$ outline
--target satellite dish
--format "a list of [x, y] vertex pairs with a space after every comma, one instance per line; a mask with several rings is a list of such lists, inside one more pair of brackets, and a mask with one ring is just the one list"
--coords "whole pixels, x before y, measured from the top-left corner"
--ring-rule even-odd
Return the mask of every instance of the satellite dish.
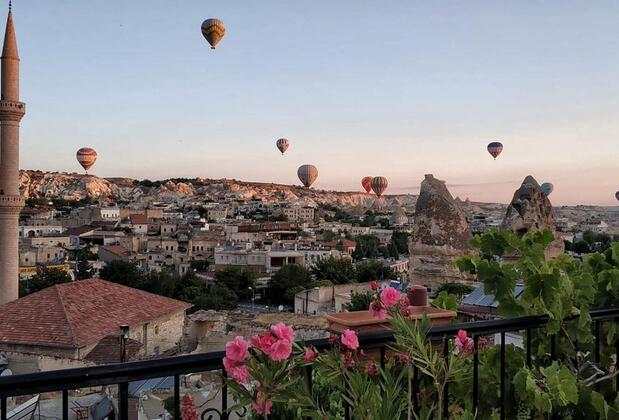
[[282, 312], [284, 308], [283, 305], [279, 305], [278, 307], [278, 311], [281, 312]]

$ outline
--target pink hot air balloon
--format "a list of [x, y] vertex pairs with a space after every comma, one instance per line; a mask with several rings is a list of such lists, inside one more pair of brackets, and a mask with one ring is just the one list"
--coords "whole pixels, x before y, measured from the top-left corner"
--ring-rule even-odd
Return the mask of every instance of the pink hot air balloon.
[[318, 170], [314, 165], [306, 164], [299, 167], [297, 173], [299, 178], [305, 187], [310, 187], [318, 177]]
[[372, 177], [370, 176], [366, 176], [361, 180], [361, 184], [362, 186], [368, 194], [371, 190], [373, 188], [371, 187]]
[[288, 139], [284, 138], [279, 138], [276, 143], [276, 147], [278, 148], [282, 155], [285, 153], [289, 146], [289, 142]]
[[76, 154], [76, 157], [81, 166], [85, 169], [86, 173], [95, 163], [97, 159], [97, 152], [93, 149], [88, 147], [84, 147], [79, 149]]
[[487, 148], [488, 152], [492, 155], [495, 160], [499, 156], [503, 149], [503, 144], [499, 142], [492, 142], [488, 144]]
[[373, 177], [371, 183], [371, 187], [373, 191], [376, 195], [377, 197], [381, 197], [387, 188], [388, 186], [388, 181], [385, 177], [381, 176], [376, 176], [378, 177]]

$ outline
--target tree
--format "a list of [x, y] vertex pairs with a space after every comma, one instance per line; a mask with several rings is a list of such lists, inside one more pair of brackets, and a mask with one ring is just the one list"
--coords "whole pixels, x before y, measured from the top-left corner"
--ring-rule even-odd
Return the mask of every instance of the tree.
[[390, 267], [385, 266], [381, 261], [373, 260], [365, 260], [367, 261], [362, 261], [356, 264], [357, 281], [361, 283], [370, 281], [390, 279], [394, 277], [394, 274]]
[[283, 303], [290, 303], [294, 301], [294, 294], [290, 295], [289, 290], [294, 289], [298, 292], [300, 287], [303, 290], [310, 287], [312, 282], [313, 282], [311, 272], [303, 266], [296, 264], [286, 264], [272, 277], [267, 291], [269, 298], [272, 302]]
[[375, 217], [374, 213], [370, 210], [368, 210], [365, 215], [364, 218], [360, 224], [360, 226], [365, 227], [370, 227], [375, 225]]
[[408, 255], [409, 251], [408, 245], [410, 234], [407, 232], [394, 231], [392, 235], [391, 241], [396, 247], [399, 254], [403, 254]]
[[454, 295], [460, 300], [463, 296], [471, 293], [474, 289], [473, 287], [467, 284], [460, 283], [456, 282], [448, 282], [442, 284], [437, 288], [436, 293], [437, 295], [444, 291], [448, 294]]
[[367, 311], [374, 296], [374, 293], [371, 291], [364, 292], [353, 292], [351, 295], [351, 299], [350, 303], [346, 304], [346, 309], [349, 311]]
[[251, 287], [255, 287], [255, 281], [257, 278], [257, 274], [252, 270], [244, 266], [230, 265], [232, 266], [227, 266], [215, 273], [215, 282], [218, 284], [224, 285], [238, 296], [239, 299], [250, 299], [252, 296], [252, 291], [247, 288]]
[[20, 297], [33, 293], [57, 284], [67, 283], [72, 281], [71, 276], [64, 270], [56, 268], [48, 268], [44, 266], [37, 266], [37, 273], [31, 278], [20, 283]]
[[145, 276], [140, 271], [137, 265], [133, 263], [120, 260], [116, 260], [109, 263], [100, 270], [100, 277], [105, 280], [131, 287], [141, 289], [145, 289]]
[[364, 258], [372, 259], [383, 255], [379, 249], [380, 245], [380, 239], [373, 235], [360, 235], [355, 237], [356, 245], [355, 251], [353, 253], [353, 258], [356, 260], [360, 260]]
[[352, 262], [347, 259], [330, 256], [317, 262], [311, 269], [317, 280], [328, 280], [335, 284], [344, 284], [356, 282], [356, 272]]
[[234, 309], [236, 306], [237, 297], [235, 293], [223, 285], [219, 284], [211, 285], [206, 292], [196, 297], [193, 301], [194, 306], [191, 310], [227, 310]]

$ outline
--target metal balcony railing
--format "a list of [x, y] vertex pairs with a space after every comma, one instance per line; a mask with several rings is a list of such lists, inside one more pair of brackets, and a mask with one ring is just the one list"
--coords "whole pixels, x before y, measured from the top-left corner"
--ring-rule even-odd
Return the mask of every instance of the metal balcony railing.
[[[62, 393], [62, 419], [69, 419], [69, 390], [108, 385], [118, 385], [118, 415], [120, 419], [128, 419], [128, 388], [130, 382], [153, 378], [159, 378], [169, 376], [173, 378], [174, 418], [180, 420], [180, 398], [181, 376], [190, 373], [221, 370], [225, 379], [222, 360], [225, 352], [213, 352], [208, 353], [90, 367], [60, 370], [0, 377], [0, 420], [7, 420], [7, 398], [57, 391]], [[501, 418], [505, 418], [506, 363], [505, 358], [505, 334], [509, 332], [525, 332], [526, 362], [530, 367], [532, 362], [530, 338], [533, 330], [543, 328], [548, 322], [548, 316], [529, 316], [525, 317], [486, 321], [470, 322], [432, 327], [427, 335], [429, 339], [443, 341], [443, 351], [446, 356], [449, 351], [449, 341], [455, 337], [459, 330], [465, 330], [473, 339], [477, 350], [479, 337], [500, 334], [500, 340], [495, 345], [500, 347], [500, 375], [499, 406]], [[600, 325], [604, 322], [614, 322], [619, 319], [619, 308], [591, 310], [594, 332], [594, 360], [599, 363], [601, 346]], [[379, 349], [382, 364], [387, 350], [394, 338], [391, 332], [365, 334], [359, 337], [361, 347], [368, 349]], [[202, 419], [228, 419], [228, 392], [224, 381], [222, 386], [220, 408], [206, 408], [202, 413]], [[475, 350], [473, 358], [473, 375], [472, 404], [474, 409], [478, 406], [479, 388], [478, 365], [479, 367], [478, 352]], [[319, 350], [329, 349], [331, 345], [327, 338], [305, 342]], [[555, 357], [555, 336], [551, 336], [551, 359]], [[616, 357], [619, 361], [619, 339], [614, 344]], [[349, 406], [344, 406], [346, 420], [350, 418]], [[417, 399], [413, 398], [414, 410], [418, 408]], [[235, 415], [242, 418], [247, 412], [246, 410]], [[418, 385], [414, 374], [413, 389]], [[566, 321], [576, 320], [576, 316]], [[444, 398], [446, 406], [449, 398]], [[445, 389], [446, 396], [449, 389]]]

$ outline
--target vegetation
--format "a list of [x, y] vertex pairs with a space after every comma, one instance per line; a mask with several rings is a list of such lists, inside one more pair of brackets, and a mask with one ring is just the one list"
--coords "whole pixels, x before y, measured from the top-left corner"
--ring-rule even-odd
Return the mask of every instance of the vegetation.
[[50, 268], [41, 265], [37, 267], [37, 273], [29, 279], [20, 281], [20, 285], [19, 296], [22, 297], [27, 295], [57, 284], [67, 283], [72, 281], [71, 276], [64, 270], [56, 268]]
[[268, 299], [272, 302], [290, 304], [294, 303], [294, 295], [303, 290], [313, 287], [314, 282], [312, 276], [311, 271], [303, 266], [296, 264], [287, 264], [282, 267], [271, 279], [267, 293]]
[[312, 271], [317, 280], [328, 280], [335, 284], [346, 284], [355, 282], [357, 277], [355, 268], [352, 263], [352, 262], [347, 259], [330, 256], [329, 258], [326, 258], [319, 261], [312, 267]]
[[407, 232], [394, 231], [392, 235], [391, 243], [394, 245], [398, 253], [400, 254], [409, 255], [408, 241], [409, 243], [410, 234]]
[[383, 280], [390, 279], [394, 278], [394, 273], [391, 268], [384, 265], [381, 261], [373, 260], [367, 260], [359, 262], [355, 265], [357, 276], [357, 280], [359, 283], [372, 281], [379, 280]]
[[351, 295], [351, 299], [350, 303], [346, 304], [346, 310], [351, 311], [367, 311], [373, 298], [373, 291], [366, 291], [364, 292], [353, 292]]
[[460, 283], [456, 282], [449, 282], [440, 285], [436, 290], [437, 295], [443, 292], [456, 296], [458, 302], [464, 296], [470, 294], [474, 289], [473, 287], [467, 284]]
[[226, 287], [233, 292], [234, 292], [239, 299], [248, 300], [252, 298], [252, 292], [249, 288], [255, 288], [255, 282], [257, 278], [256, 272], [244, 266], [231, 265], [223, 268], [215, 273], [215, 283]]
[[[603, 233], [597, 233], [590, 231], [585, 231], [583, 234], [583, 239], [572, 242], [564, 241], [566, 251], [571, 251], [580, 254], [588, 254], [596, 252], [605, 252], [611, 245], [614, 239], [610, 235]], [[619, 237], [615, 237], [614, 240], [618, 242]]]
[[395, 242], [391, 241], [387, 246], [381, 245], [379, 238], [373, 235], [360, 235], [354, 238], [356, 242], [356, 247], [352, 256], [357, 261], [364, 259], [372, 259], [381, 257], [386, 258], [393, 258], [397, 259], [399, 256], [398, 248]]

